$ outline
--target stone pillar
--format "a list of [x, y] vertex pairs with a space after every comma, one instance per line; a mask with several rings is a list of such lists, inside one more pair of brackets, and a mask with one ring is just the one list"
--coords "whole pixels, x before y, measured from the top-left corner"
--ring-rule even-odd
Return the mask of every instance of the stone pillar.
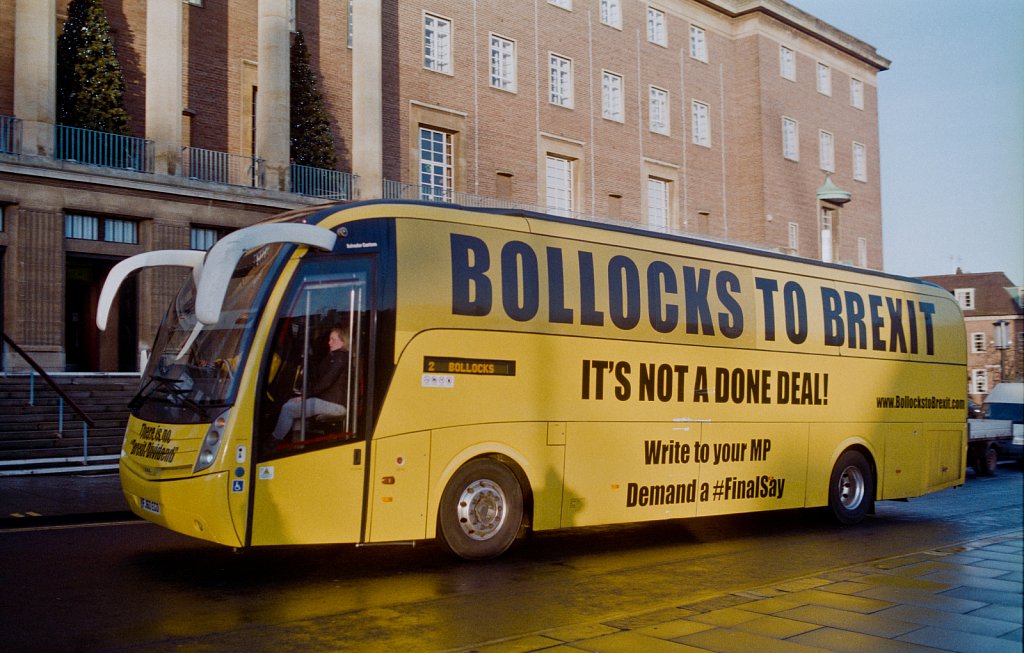
[[183, 3], [179, 0], [147, 0], [146, 94], [146, 137], [154, 142], [155, 154], [155, 173], [177, 175], [179, 171], [182, 140], [183, 28]]
[[56, 109], [56, 0], [15, 0], [14, 114], [23, 121], [22, 153], [31, 156], [52, 156], [54, 148], [54, 129]]
[[359, 177], [359, 190], [358, 199], [373, 199], [382, 197], [383, 167], [382, 91], [382, 31], [381, 0], [353, 0], [352, 90], [353, 99], [352, 122], [352, 172]]
[[288, 177], [290, 157], [290, 44], [288, 0], [258, 0], [258, 86], [256, 104], [256, 155], [265, 160], [266, 186], [270, 190], [289, 191]]

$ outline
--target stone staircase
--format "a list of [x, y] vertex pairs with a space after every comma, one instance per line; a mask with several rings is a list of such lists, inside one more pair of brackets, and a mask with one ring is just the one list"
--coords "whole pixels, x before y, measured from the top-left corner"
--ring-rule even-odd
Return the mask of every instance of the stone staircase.
[[138, 374], [56, 374], [51, 377], [95, 422], [86, 431], [84, 421], [67, 402], [63, 402], [63, 425], [61, 429], [61, 398], [39, 375], [12, 374], [0, 376], [0, 475], [51, 473], [106, 468], [116, 464], [129, 414], [128, 405], [138, 386]]

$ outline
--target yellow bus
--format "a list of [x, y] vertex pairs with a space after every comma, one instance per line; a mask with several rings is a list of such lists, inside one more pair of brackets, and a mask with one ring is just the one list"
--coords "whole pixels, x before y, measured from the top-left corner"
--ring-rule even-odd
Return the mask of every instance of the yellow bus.
[[[966, 341], [962, 314], [948, 292], [920, 281], [684, 237], [523, 212], [386, 200], [295, 211], [227, 235], [208, 252], [157, 251], [126, 259], [111, 271], [101, 297], [97, 320], [102, 329], [121, 281], [136, 269], [163, 264], [192, 268], [160, 327], [128, 422], [120, 465], [122, 487], [134, 513], [175, 531], [234, 547], [316, 543], [408, 543], [437, 538], [455, 554], [472, 560], [497, 556], [528, 531], [826, 505], [842, 523], [858, 523], [880, 500], [913, 497], [965, 482]], [[332, 415], [317, 409], [314, 374], [329, 363], [342, 375]]]

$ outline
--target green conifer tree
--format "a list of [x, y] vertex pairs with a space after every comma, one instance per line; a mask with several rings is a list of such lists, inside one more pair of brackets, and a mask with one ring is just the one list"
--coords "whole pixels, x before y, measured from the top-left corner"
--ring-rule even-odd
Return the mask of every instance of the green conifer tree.
[[311, 67], [309, 54], [301, 30], [295, 33], [290, 52], [290, 156], [293, 163], [327, 169], [333, 169], [336, 163], [334, 141], [325, 102], [320, 91], [317, 77]]
[[68, 16], [57, 44], [57, 120], [59, 124], [129, 136], [128, 115], [123, 103], [125, 86], [122, 73], [110, 35], [110, 26], [100, 0], [72, 0], [68, 7]]

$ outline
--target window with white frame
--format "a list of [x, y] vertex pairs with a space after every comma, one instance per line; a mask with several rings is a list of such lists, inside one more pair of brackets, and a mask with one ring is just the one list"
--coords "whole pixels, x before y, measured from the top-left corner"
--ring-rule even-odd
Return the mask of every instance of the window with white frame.
[[517, 76], [516, 63], [516, 42], [491, 33], [490, 40], [490, 85], [495, 88], [515, 93]]
[[649, 96], [649, 127], [650, 131], [661, 134], [668, 135], [670, 132], [669, 98], [668, 91], [657, 87], [651, 86]]
[[647, 211], [648, 225], [651, 229], [662, 232], [667, 232], [670, 226], [670, 211], [669, 207], [670, 189], [670, 181], [648, 176], [647, 189]]
[[971, 388], [970, 392], [973, 394], [987, 394], [989, 390], [988, 383], [988, 377], [987, 370], [983, 369], [971, 369]]
[[787, 80], [796, 81], [796, 56], [794, 50], [786, 46], [780, 46], [780, 75]]
[[622, 25], [622, 21], [620, 0], [601, 0], [600, 7], [600, 21], [604, 24], [616, 28], [621, 29]]
[[690, 25], [690, 57], [703, 62], [708, 62], [708, 53], [706, 37], [706, 33], [704, 29], [694, 25]]
[[452, 74], [451, 43], [451, 21], [431, 14], [424, 14], [424, 37], [423, 41], [424, 55], [424, 67], [430, 70], [447, 74]]
[[711, 147], [710, 126], [710, 110], [708, 104], [694, 100], [692, 103], [692, 123], [691, 127], [692, 131], [692, 142], [697, 145], [707, 147]]
[[975, 332], [971, 334], [971, 353], [984, 353], [986, 350], [987, 339], [985, 333], [981, 332]]
[[602, 71], [602, 115], [604, 118], [620, 122], [624, 121], [623, 80], [621, 76], [608, 71]]
[[788, 222], [788, 237], [787, 241], [789, 252], [796, 255], [799, 251], [799, 224], [795, 222]]
[[454, 189], [454, 164], [453, 137], [451, 133], [425, 127], [419, 127], [419, 173], [420, 199], [432, 201], [446, 201], [451, 199], [451, 193]]
[[822, 94], [827, 96], [831, 96], [831, 68], [827, 65], [818, 61], [816, 71], [817, 75], [816, 80], [817, 91]]
[[574, 188], [574, 160], [551, 154], [547, 154], [546, 159], [546, 208], [553, 214], [566, 216], [575, 209]]
[[820, 129], [819, 134], [819, 164], [821, 169], [830, 172], [835, 172], [834, 140], [833, 135], [829, 132]]
[[852, 146], [853, 158], [853, 176], [856, 181], [867, 181], [867, 164], [866, 145], [854, 141]]
[[850, 105], [859, 109], [864, 109], [864, 97], [863, 84], [861, 80], [854, 78], [850, 78]]
[[857, 256], [858, 266], [862, 268], [868, 268], [868, 242], [866, 237], [858, 237], [857, 242]]
[[647, 7], [647, 38], [649, 42], [663, 46], [667, 46], [667, 38], [666, 17], [664, 12], [652, 7]]
[[787, 117], [783, 117], [782, 124], [782, 134], [783, 152], [784, 158], [795, 161], [799, 161], [799, 142], [798, 138], [799, 134], [797, 121]]
[[88, 240], [127, 244], [138, 244], [138, 223], [132, 220], [67, 213], [65, 217], [65, 237], [71, 239]]
[[971, 288], [959, 288], [954, 290], [954, 296], [962, 310], [975, 310], [975, 289]]
[[820, 216], [821, 242], [821, 261], [828, 263], [833, 263], [834, 237], [834, 218], [835, 212], [833, 209], [822, 207]]
[[550, 75], [549, 88], [549, 99], [552, 104], [568, 108], [573, 108], [573, 86], [572, 63], [570, 59], [551, 53], [549, 60]]
[[548, 3], [566, 10], [572, 10], [572, 0], [548, 0]]

